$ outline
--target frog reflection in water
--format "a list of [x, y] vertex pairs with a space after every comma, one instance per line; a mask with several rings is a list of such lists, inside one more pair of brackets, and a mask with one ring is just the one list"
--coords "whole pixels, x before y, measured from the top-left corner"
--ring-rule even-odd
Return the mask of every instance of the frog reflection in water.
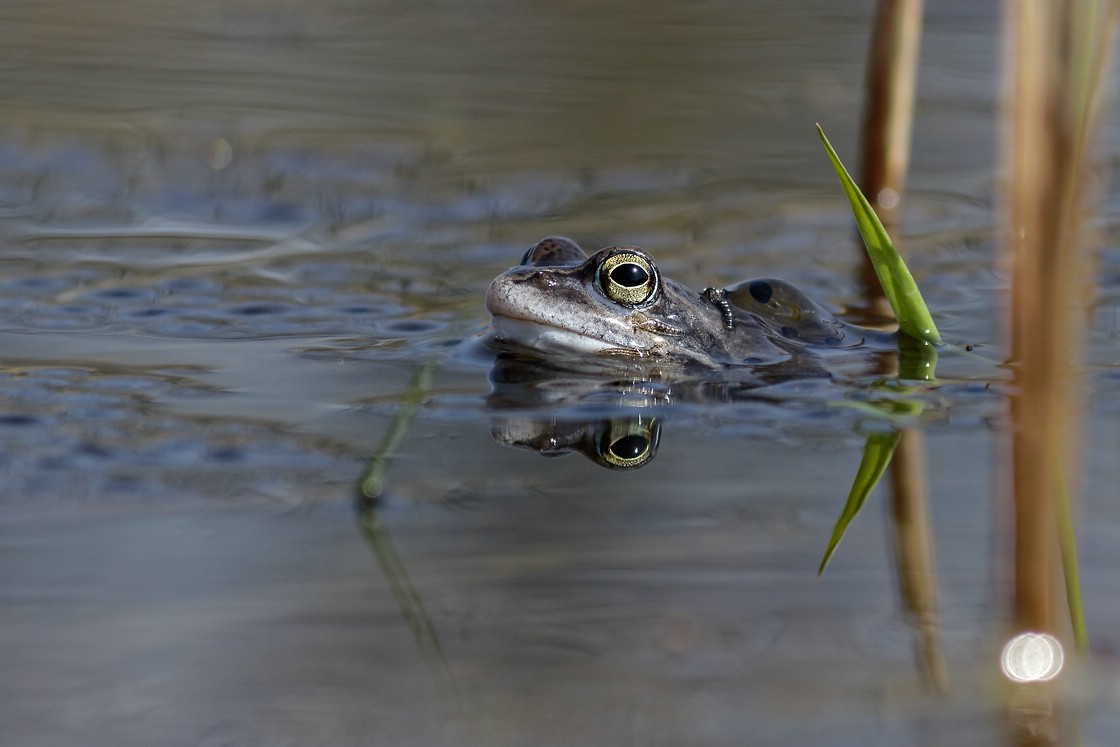
[[485, 301], [493, 318], [491, 337], [498, 345], [510, 345], [550, 355], [616, 357], [660, 360], [711, 366], [775, 364], [790, 360], [797, 351], [813, 347], [854, 347], [872, 339], [878, 342], [892, 341], [894, 336], [845, 324], [792, 285], [777, 279], [752, 279], [724, 289], [709, 288], [699, 293], [662, 275], [650, 256], [636, 246], [610, 246], [589, 257], [574, 241], [560, 237], [547, 237], [528, 250], [519, 266], [507, 270], [492, 282]]
[[491, 435], [498, 442], [511, 447], [529, 449], [547, 457], [561, 457], [577, 451], [604, 468], [623, 471], [637, 469], [649, 463], [656, 455], [660, 438], [660, 421], [646, 413], [631, 414], [603, 420], [569, 421], [511, 415], [496, 421], [492, 427]]

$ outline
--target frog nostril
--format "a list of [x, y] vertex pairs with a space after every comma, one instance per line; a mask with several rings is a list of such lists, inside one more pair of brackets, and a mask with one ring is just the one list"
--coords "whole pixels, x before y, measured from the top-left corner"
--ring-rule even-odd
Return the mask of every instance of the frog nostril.
[[557, 286], [557, 281], [554, 271], [544, 270], [542, 269], [524, 273], [514, 277], [513, 281], [517, 283], [521, 283], [543, 288], [549, 288]]

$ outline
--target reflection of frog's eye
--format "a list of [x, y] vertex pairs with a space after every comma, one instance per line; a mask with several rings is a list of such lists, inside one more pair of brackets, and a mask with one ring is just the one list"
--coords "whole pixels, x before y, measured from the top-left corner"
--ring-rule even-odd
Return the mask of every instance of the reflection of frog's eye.
[[658, 444], [660, 427], [655, 419], [647, 420], [637, 419], [635, 420], [617, 420], [604, 425], [599, 435], [597, 451], [601, 459], [607, 466], [619, 469], [628, 469], [642, 466], [654, 457]]
[[630, 306], [637, 306], [647, 302], [654, 296], [658, 288], [657, 272], [651, 262], [644, 256], [634, 253], [623, 252], [608, 256], [599, 266], [597, 273], [599, 285], [607, 296], [614, 302]]

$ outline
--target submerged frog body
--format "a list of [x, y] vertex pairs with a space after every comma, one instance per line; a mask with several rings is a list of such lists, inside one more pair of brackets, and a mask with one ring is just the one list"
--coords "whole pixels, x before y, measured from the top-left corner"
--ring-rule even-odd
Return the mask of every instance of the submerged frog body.
[[788, 282], [772, 279], [749, 280], [725, 289], [708, 288], [700, 293], [662, 275], [651, 257], [636, 246], [608, 246], [590, 257], [570, 239], [549, 236], [528, 250], [521, 263], [498, 276], [488, 290], [486, 302], [493, 319], [491, 335], [494, 342], [528, 348], [542, 354], [577, 356], [612, 356], [694, 363], [710, 366], [771, 364], [786, 361], [808, 346], [849, 347], [861, 344], [867, 336], [881, 334], [844, 324]]

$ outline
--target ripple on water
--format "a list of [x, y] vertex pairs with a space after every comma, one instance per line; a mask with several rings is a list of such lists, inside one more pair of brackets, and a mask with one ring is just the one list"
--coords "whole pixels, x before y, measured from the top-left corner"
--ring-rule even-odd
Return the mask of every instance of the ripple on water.
[[[36, 511], [75, 501], [103, 503], [121, 499], [149, 502], [176, 502], [180, 500], [234, 500], [251, 496], [257, 501], [286, 480], [293, 484], [323, 483], [332, 474], [349, 474], [339, 469], [331, 450], [266, 424], [243, 421], [228, 422], [181, 417], [152, 405], [163, 398], [191, 386], [180, 377], [139, 374], [106, 374], [91, 369], [58, 367], [0, 373], [0, 453], [3, 457], [6, 490], [0, 496], [0, 505], [38, 503]], [[312, 494], [297, 499], [315, 500]]]
[[21, 321], [32, 329], [57, 331], [91, 329], [103, 326], [107, 323], [110, 315], [107, 307], [79, 304], [64, 304], [62, 305], [51, 305], [25, 309], [20, 316]]
[[40, 419], [34, 416], [22, 414], [0, 414], [0, 427], [19, 427], [35, 425], [39, 423]]
[[92, 298], [103, 299], [108, 302], [124, 302], [141, 299], [149, 301], [154, 298], [156, 294], [153, 290], [134, 287], [110, 287], [96, 291], [90, 295]]
[[[0, 301], [0, 316], [10, 328], [32, 331], [70, 331], [107, 327], [161, 336], [219, 340], [268, 338], [278, 336], [368, 335], [372, 337], [418, 337], [443, 328], [443, 323], [398, 318], [406, 312], [402, 306], [359, 296], [347, 298], [328, 289], [302, 290], [303, 299], [292, 301], [293, 291], [287, 287], [252, 292], [208, 283], [178, 282], [171, 287], [111, 286], [76, 295], [57, 282], [26, 283], [25, 287], [31, 293], [9, 293]], [[59, 302], [60, 293], [74, 296], [70, 302]]]
[[428, 337], [442, 332], [448, 326], [441, 321], [430, 319], [395, 319], [374, 326], [374, 331], [382, 336], [390, 337], [394, 336], [413, 337], [417, 336]]

